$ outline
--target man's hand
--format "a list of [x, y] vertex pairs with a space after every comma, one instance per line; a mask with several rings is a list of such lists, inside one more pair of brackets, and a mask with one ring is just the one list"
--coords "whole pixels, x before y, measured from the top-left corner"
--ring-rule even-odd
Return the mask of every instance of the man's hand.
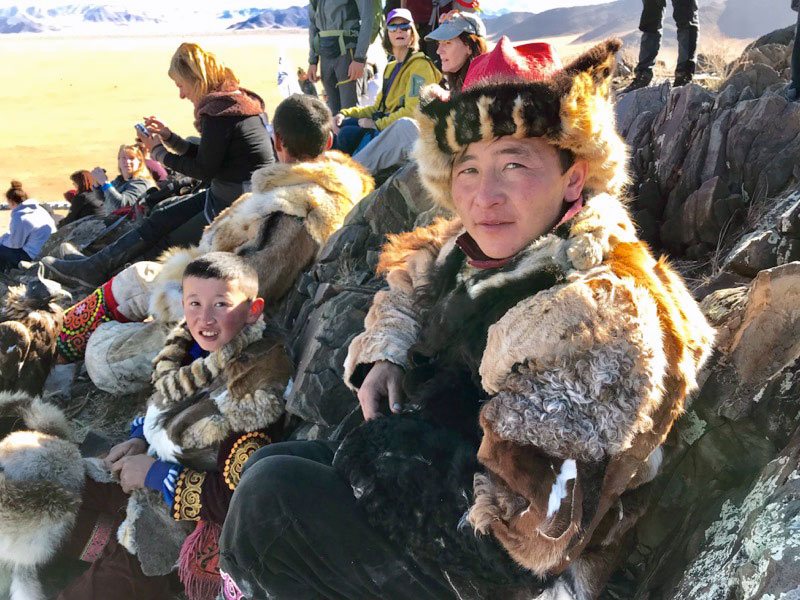
[[365, 63], [362, 62], [352, 61], [349, 66], [348, 73], [348, 79], [354, 81], [358, 81], [362, 78], [364, 71], [365, 67]]
[[317, 75], [317, 64], [309, 64], [307, 71], [308, 79], [314, 83], [318, 83], [319, 79]]
[[372, 119], [368, 118], [361, 118], [357, 121], [360, 128], [367, 129], [377, 129], [376, 123]]
[[370, 370], [358, 392], [358, 397], [365, 419], [369, 420], [385, 414], [382, 408], [387, 402], [391, 412], [398, 413], [402, 410], [401, 402], [403, 369], [397, 365], [388, 361], [381, 360], [376, 362]]
[[344, 120], [344, 116], [340, 113], [338, 113], [333, 117], [332, 124], [332, 131], [337, 135], [339, 134], [340, 128]]
[[140, 438], [132, 438], [128, 440], [112, 447], [104, 460], [105, 466], [110, 470], [115, 462], [126, 456], [144, 454], [147, 449], [147, 442]]
[[130, 494], [133, 490], [145, 487], [145, 479], [150, 468], [156, 459], [145, 454], [136, 454], [138, 455], [125, 456], [114, 463], [111, 468], [112, 474], [117, 475], [121, 486], [124, 492]]

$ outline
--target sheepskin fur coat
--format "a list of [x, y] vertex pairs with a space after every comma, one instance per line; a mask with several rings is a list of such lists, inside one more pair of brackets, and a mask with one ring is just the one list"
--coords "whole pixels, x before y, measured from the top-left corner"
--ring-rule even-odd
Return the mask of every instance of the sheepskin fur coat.
[[[285, 415], [283, 394], [294, 370], [279, 331], [260, 318], [255, 324], [245, 326], [235, 338], [218, 350], [186, 363], [194, 341], [184, 322], [170, 333], [164, 348], [154, 360], [153, 382], [155, 390], [149, 399], [144, 420], [144, 432], [150, 454], [161, 460], [180, 464], [183, 468], [177, 484], [174, 511], [167, 510], [160, 493], [147, 489], [134, 491], [128, 502], [126, 516], [117, 533], [119, 542], [139, 559], [143, 572], [148, 575], [163, 575], [172, 571], [187, 532], [183, 525], [188, 521], [196, 521], [207, 503], [226, 507], [235, 485], [229, 469], [236, 472], [236, 484], [246, 457], [243, 448], [231, 449], [231, 443], [254, 436], [260, 441], [266, 441], [265, 431], [280, 433]], [[222, 465], [220, 457], [226, 455], [228, 464]]]
[[[453, 160], [472, 143], [499, 137], [538, 138], [586, 163], [585, 204], [565, 206], [562, 222], [505, 262], [468, 260], [469, 241], [457, 219], [392, 237], [378, 264], [390, 288], [377, 294], [365, 320], [365, 331], [351, 342], [345, 366], [345, 379], [355, 390], [375, 361], [384, 360], [403, 366], [406, 414], [375, 419], [354, 430], [341, 445], [333, 462], [349, 481], [372, 523], [413, 554], [441, 565], [459, 598], [515, 597], [518, 589], [526, 598], [588, 600], [597, 597], [611, 571], [622, 537], [642, 509], [643, 485], [654, 477], [661, 461], [661, 445], [696, 384], [696, 375], [712, 350], [713, 332], [681, 279], [663, 259], [656, 260], [638, 236], [619, 195], [627, 181], [625, 144], [616, 132], [611, 82], [620, 41], [612, 39], [595, 46], [562, 69], [525, 80], [483, 80], [449, 98], [426, 93], [417, 115], [421, 133], [415, 152], [423, 183], [440, 207], [454, 208], [451, 186]], [[502, 40], [492, 53], [513, 54], [509, 40]], [[543, 591], [535, 597], [531, 590], [538, 581]]]
[[207, 226], [198, 245], [187, 248], [171, 248], [158, 259], [164, 266], [155, 281], [155, 288], [150, 300], [150, 314], [163, 321], [178, 322], [183, 314], [181, 303], [181, 281], [187, 263], [208, 252], [217, 251], [233, 252], [241, 256], [255, 268], [259, 277], [259, 296], [264, 297], [267, 314], [273, 314], [280, 301], [291, 288], [299, 274], [311, 264], [330, 235], [340, 228], [347, 213], [365, 196], [373, 190], [374, 181], [364, 168], [349, 157], [337, 151], [328, 151], [313, 161], [290, 164], [274, 164], [255, 171], [252, 176], [252, 193], [244, 194]]
[[87, 477], [106, 483], [110, 481], [110, 475], [98, 459], [82, 458], [75, 440], [75, 434], [62, 410], [22, 391], [14, 392], [1, 391], [0, 396], [0, 511], [0, 572], [11, 571], [10, 590], [0, 580], [0, 597], [12, 600], [45, 600], [45, 595], [38, 577], [38, 569], [52, 559], [71, 533], [81, 504], [81, 494]]
[[[408, 414], [373, 420], [351, 433], [337, 452], [335, 464], [345, 474], [373, 523], [414, 553], [442, 564], [454, 578], [508, 585], [563, 574], [553, 585], [566, 587], [574, 598], [594, 598], [603, 585], [617, 541], [636, 517], [636, 495], [629, 492], [653, 478], [660, 463], [660, 447], [711, 349], [713, 332], [683, 283], [664, 260], [655, 260], [637, 235], [625, 208], [615, 197], [604, 194], [591, 198], [572, 220], [534, 241], [504, 266], [488, 270], [472, 267], [454, 241], [463, 231], [459, 221], [440, 221], [428, 228], [393, 237], [378, 265], [386, 273], [390, 288], [377, 294], [365, 321], [366, 330], [351, 342], [345, 366], [345, 379], [355, 390], [372, 364], [385, 359], [403, 367]], [[498, 554], [487, 538], [503, 546]]]

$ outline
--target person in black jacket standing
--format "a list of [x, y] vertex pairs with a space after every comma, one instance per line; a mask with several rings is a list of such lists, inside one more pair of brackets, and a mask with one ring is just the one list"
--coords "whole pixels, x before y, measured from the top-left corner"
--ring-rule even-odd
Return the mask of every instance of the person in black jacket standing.
[[276, 161], [267, 128], [264, 102], [258, 95], [240, 86], [235, 74], [212, 54], [192, 43], [182, 43], [173, 56], [168, 73], [178, 88], [181, 98], [190, 100], [194, 104], [195, 126], [202, 135], [198, 144], [181, 138], [155, 116], [145, 117], [146, 134], [139, 132], [139, 139], [150, 149], [152, 157], [168, 168], [206, 183], [208, 188], [187, 198], [162, 203], [139, 226], [90, 258], [65, 260], [48, 257], [43, 262], [51, 277], [65, 283], [94, 287], [107, 280], [120, 267], [147, 252], [152, 255], [169, 246], [197, 244], [204, 227], [243, 193], [249, 191], [250, 176], [256, 170]]
[[[643, 7], [639, 28], [642, 33], [639, 58], [633, 82], [623, 91], [626, 92], [645, 87], [653, 80], [653, 70], [660, 47], [663, 17], [666, 6], [666, 0], [643, 0]], [[698, 33], [698, 0], [672, 0], [673, 14], [677, 27], [678, 51], [678, 58], [675, 73], [674, 86], [682, 86], [691, 82], [694, 75]]]
[[70, 208], [66, 216], [58, 222], [57, 227], [60, 228], [67, 224], [88, 216], [93, 216], [104, 217], [104, 200], [103, 196], [96, 187], [96, 183], [90, 172], [86, 170], [81, 170], [75, 172], [70, 175], [70, 179], [76, 188], [76, 193], [70, 200]]

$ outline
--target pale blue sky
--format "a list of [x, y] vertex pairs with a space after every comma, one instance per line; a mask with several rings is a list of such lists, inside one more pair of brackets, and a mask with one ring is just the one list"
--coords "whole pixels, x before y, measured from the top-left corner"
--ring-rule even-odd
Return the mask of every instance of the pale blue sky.
[[[494, 11], [502, 9], [531, 12], [541, 12], [552, 8], [603, 3], [605, 0], [482, 0], [482, 6], [485, 10]], [[164, 0], [138, 0], [134, 2], [121, 0], [97, 0], [93, 2], [72, 2], [68, 0], [0, 0], [0, 7], [5, 8], [12, 6], [24, 7], [34, 5], [40, 8], [73, 4], [103, 4], [132, 9], [136, 7], [148, 10], [163, 10], [165, 6]], [[195, 0], [172, 0], [169, 4], [170, 9], [177, 8], [181, 5], [194, 10], [207, 8], [216, 11], [225, 8], [232, 9], [248, 7], [271, 8], [284, 8], [296, 5], [304, 5], [306, 0], [236, 0], [222, 4], [218, 3], [200, 3]]]

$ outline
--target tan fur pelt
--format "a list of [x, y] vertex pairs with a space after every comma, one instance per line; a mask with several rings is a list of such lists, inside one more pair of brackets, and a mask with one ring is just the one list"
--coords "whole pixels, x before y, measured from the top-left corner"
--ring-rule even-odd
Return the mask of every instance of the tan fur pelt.
[[[292, 285], [298, 273], [314, 259], [331, 234], [341, 227], [345, 217], [354, 206], [374, 189], [374, 181], [362, 166], [338, 151], [328, 151], [315, 161], [290, 164], [274, 164], [254, 172], [252, 176], [252, 193], [244, 194], [207, 226], [197, 246], [168, 249], [158, 260], [164, 266], [156, 279], [150, 302], [150, 312], [158, 319], [177, 323], [182, 318], [181, 295], [181, 279], [186, 266], [194, 259], [208, 252], [223, 251], [239, 254], [255, 268], [259, 276], [259, 295], [265, 298], [268, 313]], [[278, 227], [271, 227], [268, 247], [262, 247], [262, 229], [268, 217], [278, 212], [301, 220], [299, 224], [283, 219]]]
[[[154, 361], [153, 382], [157, 392], [150, 397], [145, 423], [145, 435], [159, 457], [172, 462], [180, 456], [181, 450], [210, 448], [237, 431], [255, 431], [276, 422], [284, 413], [283, 393], [294, 368], [281, 341], [275, 335], [265, 335], [266, 325], [262, 319], [252, 325], [248, 325], [232, 340], [222, 348], [183, 367], [182, 363], [193, 341], [184, 323], [174, 329], [162, 351]], [[162, 415], [189, 400], [193, 401], [166, 421], [162, 422]]]
[[[455, 209], [450, 192], [453, 160], [467, 147], [461, 140], [488, 140], [498, 136], [497, 130], [514, 137], [541, 137], [556, 147], [572, 151], [578, 160], [585, 160], [588, 165], [586, 188], [595, 194], [602, 193], [619, 194], [627, 183], [627, 147], [616, 132], [614, 104], [610, 86], [615, 64], [615, 56], [621, 46], [620, 40], [610, 39], [590, 49], [549, 79], [526, 84], [518, 82], [494, 82], [477, 86], [444, 100], [425, 90], [416, 117], [420, 130], [420, 135], [414, 151], [421, 179], [436, 203], [450, 210]], [[494, 122], [499, 114], [504, 121], [502, 129]], [[471, 107], [471, 118], [463, 118], [466, 106]], [[558, 103], [557, 113], [550, 109], [556, 99]], [[508, 126], [513, 122], [513, 132]]]
[[42, 401], [40, 397], [33, 397], [26, 392], [18, 391], [13, 392], [3, 391], [0, 395], [0, 416], [16, 418], [21, 422], [22, 428], [54, 436], [66, 440], [74, 440], [74, 431], [62, 410], [55, 405]]
[[[11, 600], [44, 600], [36, 569], [50, 560], [70, 534], [80, 505], [85, 475], [84, 465], [76, 444], [46, 433], [20, 430], [7, 435], [0, 443], [0, 564], [9, 566], [12, 572]], [[53, 425], [56, 431], [64, 427], [60, 417], [53, 422], [52, 414], [33, 413], [37, 407], [32, 403], [20, 411], [23, 418], [32, 417], [30, 421]], [[11, 404], [6, 404], [2, 409], [12, 409]]]

